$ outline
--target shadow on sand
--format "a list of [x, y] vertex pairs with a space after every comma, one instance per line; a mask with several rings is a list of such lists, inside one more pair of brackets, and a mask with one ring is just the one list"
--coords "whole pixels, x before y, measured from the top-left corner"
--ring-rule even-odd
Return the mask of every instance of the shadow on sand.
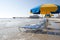
[[52, 35], [56, 35], [60, 36], [60, 32], [52, 32], [48, 31], [38, 30], [33, 30], [31, 31], [26, 31], [26, 33], [30, 33], [41, 34], [45, 34]]

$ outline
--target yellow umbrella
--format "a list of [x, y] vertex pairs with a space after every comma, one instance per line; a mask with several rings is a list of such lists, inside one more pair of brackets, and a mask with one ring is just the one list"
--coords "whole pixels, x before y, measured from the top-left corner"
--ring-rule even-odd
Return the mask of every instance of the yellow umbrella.
[[40, 11], [42, 11], [39, 13], [46, 15], [47, 14], [51, 14], [49, 13], [54, 12], [59, 8], [54, 4], [45, 4], [41, 5]]

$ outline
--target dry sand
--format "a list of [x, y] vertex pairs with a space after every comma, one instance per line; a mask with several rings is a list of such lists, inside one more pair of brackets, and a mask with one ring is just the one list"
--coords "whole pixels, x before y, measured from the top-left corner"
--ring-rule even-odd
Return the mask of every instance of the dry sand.
[[[9, 28], [6, 30], [5, 28], [3, 32], [5, 31], [5, 34], [1, 34], [0, 36], [0, 40], [60, 40], [60, 36], [58, 35], [52, 35], [44, 34], [32, 33], [28, 33], [22, 32], [24, 33], [19, 32], [18, 28], [16, 27], [14, 28]], [[7, 32], [8, 29], [8, 34]], [[14, 29], [14, 30], [13, 31], [13, 29]], [[11, 30], [12, 30], [12, 31], [11, 32]]]
[[[22, 22], [19, 20], [12, 20], [14, 21], [7, 22], [3, 21], [5, 22], [1, 21], [0, 24], [0, 40], [60, 40], [60, 36], [58, 35], [54, 35], [42, 34], [38, 33], [40, 34], [36, 33], [22, 33], [18, 30], [18, 26], [21, 25], [19, 22]], [[35, 19], [32, 21], [33, 22]], [[26, 19], [26, 21], [27, 21], [27, 20]], [[16, 23], [16, 21], [17, 21], [17, 22]], [[38, 22], [39, 22], [39, 21], [38, 20]], [[24, 24], [22, 24], [22, 25], [23, 25]]]
[[44, 34], [40, 34], [28, 33], [21, 33], [23, 34], [19, 33], [15, 35], [11, 38], [6, 39], [9, 40], [60, 40], [60, 36], [52, 35]]

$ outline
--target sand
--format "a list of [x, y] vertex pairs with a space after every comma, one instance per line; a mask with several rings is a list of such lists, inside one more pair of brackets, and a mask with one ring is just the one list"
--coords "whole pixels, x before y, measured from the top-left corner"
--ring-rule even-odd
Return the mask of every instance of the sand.
[[[60, 36], [58, 35], [52, 35], [46, 34], [34, 33], [28, 33], [30, 32], [26, 33], [25, 32], [21, 33], [18, 29], [18, 27], [23, 25], [24, 24], [26, 23], [21, 23], [22, 20], [16, 20], [18, 19], [14, 20], [16, 19], [11, 20], [13, 19], [9, 20], [3, 20], [1, 21], [0, 19], [0, 40], [60, 40]], [[33, 21], [29, 20], [33, 23], [33, 22], [36, 23], [36, 22], [35, 18]], [[26, 19], [25, 21], [24, 19], [24, 22], [28, 20]], [[34, 22], [34, 20], [35, 20], [35, 21]], [[28, 22], [29, 22], [30, 21], [28, 21]], [[38, 20], [38, 22], [39, 22], [39, 21]]]

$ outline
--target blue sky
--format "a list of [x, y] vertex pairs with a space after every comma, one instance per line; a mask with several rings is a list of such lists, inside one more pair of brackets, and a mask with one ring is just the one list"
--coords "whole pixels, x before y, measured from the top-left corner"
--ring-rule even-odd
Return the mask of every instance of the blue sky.
[[31, 15], [29, 13], [30, 9], [36, 7], [34, 6], [38, 6], [42, 4], [51, 3], [60, 5], [60, 0], [0, 0], [0, 18], [5, 18], [18, 17], [23, 17], [24, 16], [25, 17]]

